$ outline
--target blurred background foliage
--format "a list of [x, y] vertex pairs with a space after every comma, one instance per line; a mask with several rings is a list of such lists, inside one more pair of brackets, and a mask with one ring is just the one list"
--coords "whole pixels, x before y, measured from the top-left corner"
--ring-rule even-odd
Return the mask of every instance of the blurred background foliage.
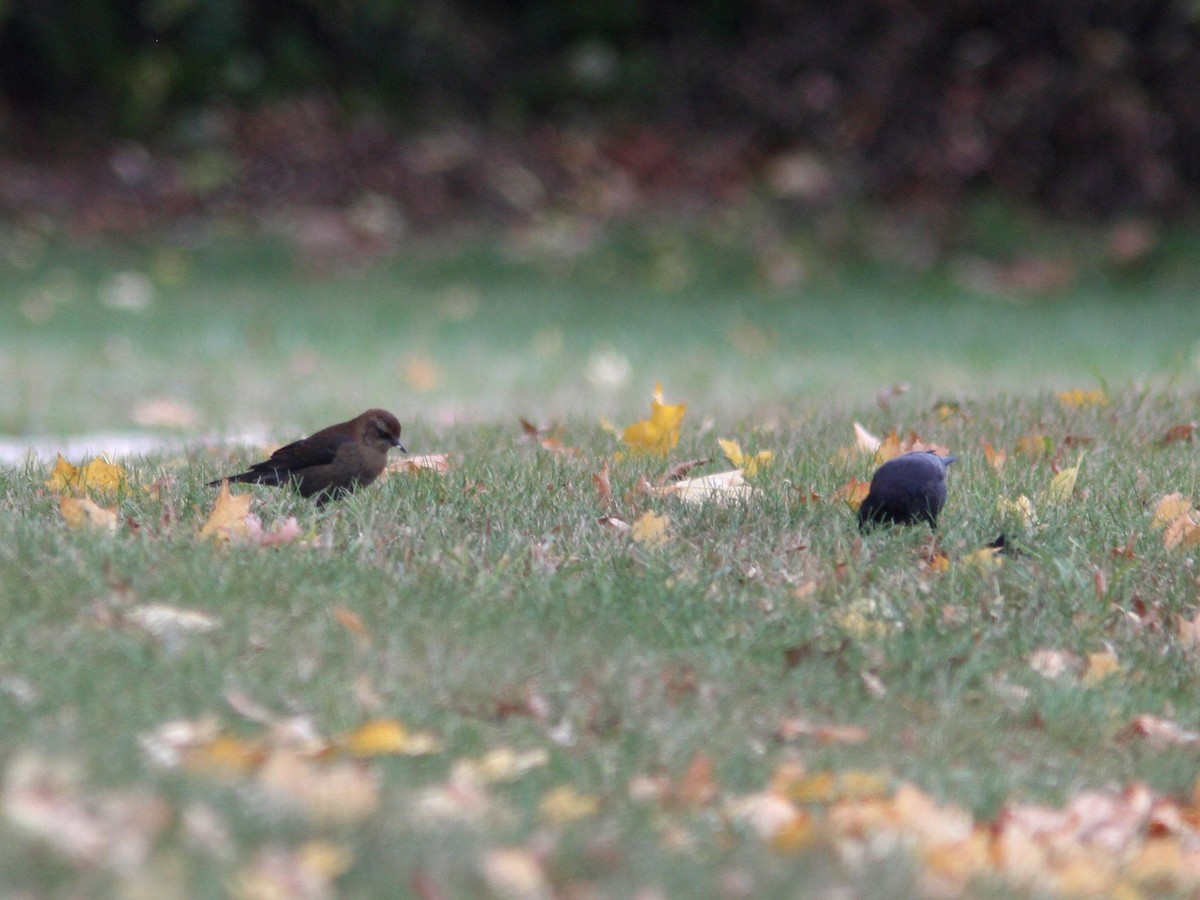
[[[300, 185], [301, 199], [349, 203], [368, 191], [397, 201], [412, 219], [444, 217], [454, 198], [506, 214], [532, 207], [587, 168], [618, 167], [632, 184], [677, 185], [719, 197], [737, 194], [760, 175], [800, 210], [861, 199], [952, 211], [978, 192], [1072, 216], [1178, 217], [1193, 211], [1200, 172], [1200, 32], [1193, 0], [1045, 3], [1034, 0], [817, 0], [601, 0], [585, 4], [531, 0], [499, 4], [469, 0], [68, 0], [0, 0], [0, 133], [6, 153], [26, 162], [43, 162], [48, 150], [86, 167], [88, 149], [106, 148], [99, 166], [123, 190], [150, 191], [174, 213], [196, 203], [250, 199]], [[405, 178], [453, 171], [458, 180], [419, 199], [406, 195]], [[355, 197], [340, 188], [336, 168], [320, 186], [307, 184], [312, 168], [334, 160], [355, 176]], [[145, 148], [175, 160], [166, 195]], [[390, 139], [421, 134], [439, 136], [420, 146], [389, 151]], [[0, 202], [20, 207], [20, 187], [8, 187]], [[501, 183], [494, 204], [476, 182]], [[131, 142], [110, 154], [113, 137]], [[393, 173], [370, 183], [380, 165]], [[481, 175], [468, 157], [493, 170]]]

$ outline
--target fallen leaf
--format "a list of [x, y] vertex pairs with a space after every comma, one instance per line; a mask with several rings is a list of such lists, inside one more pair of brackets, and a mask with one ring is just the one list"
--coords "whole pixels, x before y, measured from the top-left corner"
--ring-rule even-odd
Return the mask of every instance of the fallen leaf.
[[1152, 527], [1162, 528], [1188, 514], [1192, 508], [1192, 502], [1184, 498], [1180, 492], [1175, 492], [1166, 495], [1159, 501], [1155, 508], [1151, 523]]
[[1109, 677], [1120, 672], [1121, 668], [1117, 656], [1112, 652], [1108, 650], [1089, 654], [1083, 676], [1083, 683], [1089, 686], [1095, 686]]
[[377, 810], [380, 802], [378, 775], [361, 761], [343, 760], [330, 763], [316, 762], [291, 751], [277, 750], [269, 755], [258, 770], [255, 781], [277, 803], [298, 813], [317, 825], [346, 825], [364, 821]]
[[1064, 469], [1053, 477], [1050, 484], [1045, 492], [1045, 499], [1051, 502], [1060, 503], [1065, 503], [1073, 496], [1080, 467], [1084, 454], [1081, 453], [1079, 459], [1073, 467]]
[[752, 455], [745, 454], [736, 440], [718, 439], [718, 443], [726, 457], [732, 465], [743, 470], [746, 475], [750, 477], [756, 476], [760, 470], [771, 463], [773, 456], [773, 450], [760, 451]]
[[736, 469], [730, 471], [681, 480], [660, 489], [660, 494], [677, 496], [686, 502], [696, 504], [711, 500], [724, 501], [749, 498], [754, 489], [745, 482], [742, 470]]
[[1014, 452], [1019, 455], [1030, 456], [1040, 456], [1054, 453], [1054, 443], [1048, 435], [1042, 434], [1033, 434], [1020, 437], [1015, 444]]
[[1183, 649], [1193, 655], [1200, 654], [1200, 610], [1190, 619], [1184, 619], [1181, 615], [1177, 620], [1176, 629], [1179, 642]]
[[1071, 409], [1090, 407], [1103, 407], [1109, 405], [1110, 399], [1106, 391], [1099, 389], [1088, 390], [1078, 389], [1072, 389], [1057, 392], [1057, 397], [1062, 405], [1066, 408]]
[[853, 427], [856, 448], [863, 453], [875, 454], [880, 448], [882, 440], [874, 435], [859, 423], [855, 420]]
[[1037, 517], [1031, 500], [1026, 495], [1020, 495], [1015, 501], [1004, 497], [999, 498], [997, 502], [997, 510], [1002, 517], [1020, 522], [1024, 529], [1031, 530], [1035, 529], [1037, 525]]
[[49, 489], [59, 492], [81, 491], [114, 494], [124, 488], [127, 482], [126, 470], [101, 458], [95, 458], [80, 468], [72, 465], [59, 453], [50, 477], [45, 483]]
[[484, 857], [481, 866], [483, 878], [491, 895], [504, 900], [550, 900], [553, 894], [541, 861], [527, 849], [515, 847], [488, 850]]
[[293, 898], [297, 900], [322, 900], [336, 896], [334, 880], [349, 869], [353, 861], [353, 854], [343, 846], [323, 840], [311, 840], [292, 850], [276, 846], [263, 847], [235, 873], [230, 889], [232, 900], [266, 900], [270, 898]]
[[607, 506], [611, 504], [613, 499], [610, 478], [610, 468], [607, 458], [603, 463], [600, 471], [592, 476], [593, 483], [595, 484], [599, 501], [602, 506]]
[[450, 468], [450, 454], [446, 453], [408, 457], [402, 457], [388, 464], [385, 472], [410, 474], [425, 472], [431, 472], [437, 474], [445, 474]]
[[865, 728], [855, 725], [815, 724], [805, 719], [791, 718], [780, 723], [776, 733], [780, 740], [790, 741], [809, 736], [821, 744], [858, 744], [869, 740], [870, 734]]
[[1184, 729], [1175, 722], [1164, 718], [1147, 714], [1143, 714], [1134, 718], [1129, 727], [1131, 732], [1136, 735], [1147, 739], [1153, 743], [1162, 746], [1192, 745], [1200, 742], [1200, 733]]
[[359, 615], [340, 605], [335, 605], [330, 608], [330, 612], [338, 623], [350, 633], [363, 640], [369, 642], [371, 635]]
[[853, 479], [837, 489], [833, 495], [833, 500], [844, 500], [852, 509], [857, 510], [869, 493], [870, 482]]
[[364, 723], [352, 731], [333, 741], [342, 751], [356, 757], [372, 757], [386, 755], [404, 755], [409, 756], [424, 755], [439, 752], [442, 746], [437, 738], [428, 732], [411, 732], [399, 721], [392, 719], [375, 719]]
[[1162, 447], [1177, 442], [1190, 442], [1193, 438], [1196, 432], [1198, 425], [1195, 421], [1183, 424], [1175, 425], [1167, 430], [1159, 442]]
[[451, 774], [451, 781], [457, 784], [466, 784], [489, 785], [496, 783], [514, 781], [533, 769], [548, 765], [549, 755], [546, 750], [539, 748], [519, 752], [507, 747], [498, 747], [477, 758], [460, 760], [454, 764]]
[[1083, 671], [1084, 663], [1078, 655], [1066, 650], [1051, 648], [1042, 648], [1033, 652], [1029, 659], [1029, 665], [1036, 673], [1049, 680], [1056, 680], [1065, 675], [1078, 675]]
[[611, 532], [618, 535], [626, 535], [630, 533], [631, 527], [629, 523], [620, 517], [612, 515], [608, 515], [597, 518], [597, 522]]
[[557, 826], [565, 825], [593, 815], [600, 809], [600, 800], [594, 796], [581, 794], [572, 785], [562, 785], [553, 789], [543, 796], [539, 804], [539, 812], [542, 818]]
[[118, 514], [115, 508], [102, 508], [88, 497], [78, 498], [62, 495], [59, 502], [60, 512], [68, 528], [76, 530], [86, 527], [103, 530], [114, 534], [118, 526]]
[[670, 520], [668, 516], [660, 516], [648, 510], [635, 520], [631, 527], [631, 536], [634, 541], [649, 546], [658, 546], [663, 544], [669, 539], [668, 530]]
[[136, 606], [124, 613], [125, 621], [141, 629], [161, 641], [168, 650], [177, 649], [187, 637], [212, 631], [220, 627], [221, 623], [217, 617], [199, 610], [181, 608], [162, 603], [151, 603]]
[[982, 571], [986, 571], [1000, 567], [1003, 563], [1002, 547], [985, 546], [964, 556], [961, 560], [962, 564], [973, 566]]
[[696, 806], [709, 804], [716, 796], [720, 787], [715, 779], [713, 760], [704, 752], [696, 752], [693, 756], [675, 788], [675, 796], [683, 804]]
[[253, 499], [251, 494], [232, 495], [230, 491], [228, 480], [223, 480], [212, 510], [208, 519], [202, 527], [199, 534], [200, 538], [211, 538], [218, 541], [230, 541], [236, 538], [243, 538], [249, 533], [249, 527], [246, 521]]
[[622, 437], [623, 442], [634, 449], [665, 457], [678, 444], [681, 424], [686, 410], [686, 404], [668, 405], [664, 403], [661, 384], [657, 384], [652, 398], [650, 418], [629, 425], [624, 431]]
[[658, 485], [663, 485], [683, 479], [686, 474], [695, 468], [706, 465], [710, 462], [710, 458], [701, 458], [684, 461], [673, 465], [667, 468], [657, 480]]
[[302, 535], [297, 519], [291, 515], [281, 522], [276, 522], [270, 531], [264, 531], [259, 516], [249, 512], [245, 517], [245, 533], [242, 540], [254, 546], [263, 547], [277, 546], [295, 541]]
[[997, 450], [988, 442], [984, 441], [983, 446], [986, 461], [994, 470], [998, 472], [1002, 469], [1007, 458], [1007, 453], [1003, 449]]

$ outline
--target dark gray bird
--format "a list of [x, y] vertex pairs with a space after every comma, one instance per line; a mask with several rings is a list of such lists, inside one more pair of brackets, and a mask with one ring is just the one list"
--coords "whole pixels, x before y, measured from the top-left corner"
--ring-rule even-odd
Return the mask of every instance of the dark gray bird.
[[209, 482], [209, 486], [219, 485], [223, 480], [277, 486], [293, 483], [303, 497], [315, 497], [318, 505], [343, 496], [374, 481], [385, 468], [388, 451], [394, 446], [407, 453], [400, 441], [401, 426], [395, 416], [383, 409], [371, 409], [348, 421], [324, 428], [310, 436], [279, 448], [267, 460], [252, 465], [248, 471]]
[[894, 458], [881, 465], [873, 475], [868, 494], [858, 510], [859, 527], [863, 532], [880, 523], [909, 524], [923, 520], [936, 530], [938, 516], [945, 502], [947, 494], [945, 479], [946, 467], [958, 458], [953, 456], [943, 457], [928, 451], [914, 451]]

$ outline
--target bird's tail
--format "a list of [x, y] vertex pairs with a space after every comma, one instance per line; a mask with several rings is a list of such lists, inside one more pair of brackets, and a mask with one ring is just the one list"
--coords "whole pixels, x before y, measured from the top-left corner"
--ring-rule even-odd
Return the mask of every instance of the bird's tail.
[[248, 471], [224, 477], [208, 482], [206, 486], [220, 486], [222, 482], [261, 484], [271, 486], [277, 486], [281, 484], [278, 471], [273, 470], [265, 471]]

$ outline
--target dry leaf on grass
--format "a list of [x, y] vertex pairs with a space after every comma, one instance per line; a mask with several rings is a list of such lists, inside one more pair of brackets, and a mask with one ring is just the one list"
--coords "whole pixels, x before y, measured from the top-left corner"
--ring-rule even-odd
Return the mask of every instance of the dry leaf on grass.
[[622, 441], [635, 450], [645, 452], [664, 457], [678, 444], [681, 424], [685, 414], [686, 404], [669, 405], [664, 403], [661, 383], [656, 385], [652, 400], [650, 417], [628, 426], [622, 434]]
[[426, 472], [437, 474], [444, 474], [450, 470], [450, 454], [445, 453], [407, 457], [402, 457], [393, 461], [386, 466], [385, 473], [395, 473], [412, 474]]
[[118, 514], [116, 508], [103, 508], [87, 497], [77, 498], [64, 495], [59, 500], [60, 513], [69, 529], [77, 530], [85, 527], [105, 531], [111, 534], [116, 532], [118, 525]]
[[249, 533], [247, 518], [253, 498], [250, 494], [233, 495], [230, 491], [228, 480], [223, 480], [209, 517], [202, 527], [199, 534], [200, 538], [210, 538], [214, 540], [227, 542], [244, 537]]
[[631, 527], [630, 533], [633, 540], [646, 546], [659, 546], [667, 542], [669, 538], [668, 528], [670, 523], [670, 518], [664, 515], [660, 516], [648, 510], [635, 520]]
[[718, 443], [727, 459], [735, 468], [743, 470], [746, 476], [753, 477], [757, 475], [761, 469], [766, 468], [771, 462], [773, 458], [773, 451], [768, 450], [750, 454], [744, 453], [739, 443], [735, 440], [718, 439]]
[[709, 501], [726, 501], [749, 498], [753, 492], [753, 488], [745, 482], [744, 474], [741, 469], [735, 469], [730, 471], [680, 480], [660, 488], [658, 492], [662, 496], [671, 495], [676, 496], [688, 503], [697, 504]]

